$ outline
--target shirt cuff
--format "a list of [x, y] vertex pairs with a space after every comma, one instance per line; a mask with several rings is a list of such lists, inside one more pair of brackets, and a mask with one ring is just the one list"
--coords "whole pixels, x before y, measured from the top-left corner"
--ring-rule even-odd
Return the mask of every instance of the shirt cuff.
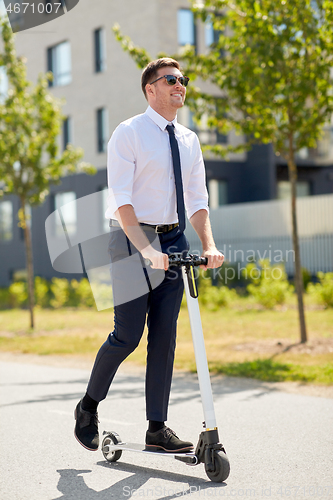
[[190, 207], [186, 210], [188, 219], [189, 219], [198, 211], [203, 209], [206, 210], [209, 215], [209, 209], [208, 205], [195, 205]]
[[108, 206], [113, 213], [121, 207], [121, 206], [126, 205], [132, 205], [132, 199], [130, 195], [127, 195], [123, 193], [121, 194], [116, 194], [112, 193], [108, 198]]

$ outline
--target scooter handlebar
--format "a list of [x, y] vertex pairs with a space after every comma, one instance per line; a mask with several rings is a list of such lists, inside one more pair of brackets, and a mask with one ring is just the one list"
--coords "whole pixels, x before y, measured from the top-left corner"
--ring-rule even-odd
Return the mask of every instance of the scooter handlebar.
[[195, 266], [203, 265], [207, 265], [208, 263], [208, 258], [206, 257], [197, 257], [197, 258], [194, 263]]
[[[192, 255], [190, 254], [186, 257], [185, 258], [177, 256], [178, 255], [172, 254], [169, 257], [169, 266], [179, 266], [177, 267], [186, 266], [194, 266], [207, 265], [208, 261], [209, 260], [205, 257], [200, 257], [196, 255]], [[148, 259], [144, 259], [145, 266], [149, 266], [153, 263]]]

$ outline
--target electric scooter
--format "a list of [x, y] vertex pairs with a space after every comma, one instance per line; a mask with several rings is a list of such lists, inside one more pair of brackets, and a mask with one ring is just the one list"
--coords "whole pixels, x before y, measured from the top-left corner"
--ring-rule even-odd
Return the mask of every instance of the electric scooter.
[[230, 465], [224, 447], [219, 441], [218, 431], [216, 421], [208, 366], [198, 301], [198, 294], [193, 267], [207, 264], [207, 259], [189, 254], [185, 259], [174, 254], [169, 256], [169, 266], [181, 267], [185, 290], [196, 362], [198, 378], [205, 421], [203, 423], [205, 430], [200, 433], [195, 451], [188, 453], [178, 453], [149, 451], [145, 450], [145, 445], [133, 443], [123, 442], [116, 432], [103, 431], [104, 438], [102, 444], [102, 452], [107, 462], [115, 462], [120, 459], [123, 451], [138, 452], [147, 454], [171, 457], [184, 463], [190, 465], [204, 464], [206, 473], [209, 479], [214, 482], [224, 482], [230, 474]]

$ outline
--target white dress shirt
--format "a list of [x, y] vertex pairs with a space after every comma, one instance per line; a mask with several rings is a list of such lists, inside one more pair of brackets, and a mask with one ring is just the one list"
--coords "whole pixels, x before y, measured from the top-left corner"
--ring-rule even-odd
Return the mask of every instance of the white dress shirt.
[[[120, 207], [127, 204], [132, 205], [139, 222], [155, 225], [170, 224], [178, 222], [178, 218], [176, 206], [176, 193], [169, 135], [165, 127], [170, 123], [149, 106], [145, 113], [133, 117], [121, 123], [115, 130], [108, 144], [107, 168], [109, 192], [106, 218], [115, 218], [115, 211]], [[208, 210], [208, 196], [205, 181], [205, 170], [199, 141], [197, 136], [194, 132], [179, 124], [176, 119], [172, 122], [175, 127], [175, 134], [179, 146], [185, 205], [188, 218], [201, 209]]]

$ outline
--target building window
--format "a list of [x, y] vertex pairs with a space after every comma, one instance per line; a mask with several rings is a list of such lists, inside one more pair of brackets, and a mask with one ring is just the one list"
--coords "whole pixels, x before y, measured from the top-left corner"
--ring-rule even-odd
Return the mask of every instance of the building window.
[[66, 117], [63, 121], [62, 132], [63, 146], [63, 150], [65, 150], [68, 144], [72, 143], [72, 121], [71, 117]]
[[228, 194], [227, 190], [228, 186], [226, 180], [211, 179], [208, 184], [209, 198], [209, 205], [211, 209], [216, 209], [228, 203]]
[[[277, 198], [280, 199], [287, 199], [291, 197], [291, 185], [290, 181], [278, 181], [277, 188], [278, 192], [277, 193]], [[311, 196], [310, 182], [308, 181], [297, 181], [296, 186], [296, 196], [299, 197]]]
[[6, 99], [8, 96], [8, 78], [5, 67], [4, 66], [0, 66], [0, 104], [3, 104]]
[[97, 150], [99, 152], [104, 152], [106, 151], [108, 135], [108, 124], [107, 109], [105, 108], [101, 108], [97, 110]]
[[67, 41], [61, 43], [47, 49], [48, 71], [51, 71], [53, 74], [53, 81], [49, 82], [49, 86], [60, 86], [69, 84], [71, 81], [71, 60], [70, 43]]
[[218, 41], [218, 36], [219, 32], [215, 30], [214, 29], [213, 24], [211, 20], [207, 20], [205, 24], [205, 43], [206, 47], [210, 47], [211, 46]]
[[211, 47], [212, 45], [217, 43], [222, 32], [219, 30], [214, 29], [213, 23], [211, 19], [209, 18], [208, 18], [205, 24], [205, 43], [206, 47]]
[[191, 45], [196, 46], [196, 29], [194, 19], [194, 15], [192, 11], [188, 9], [178, 9], [178, 43], [180, 46]]
[[61, 193], [56, 193], [54, 197], [54, 202], [55, 210], [59, 210], [60, 214], [56, 219], [56, 226], [55, 231], [57, 236], [62, 236], [65, 231], [68, 235], [72, 235], [76, 233], [77, 221], [76, 198], [75, 192], [63, 192]]
[[0, 204], [0, 241], [10, 241], [13, 237], [13, 207], [11, 201], [1, 201]]
[[94, 36], [95, 58], [95, 72], [101, 72], [105, 71], [106, 67], [106, 50], [105, 35], [105, 31], [103, 28], [99, 28], [94, 31]]
[[217, 128], [216, 130], [216, 144], [227, 144], [228, 142], [228, 135], [220, 133]]

